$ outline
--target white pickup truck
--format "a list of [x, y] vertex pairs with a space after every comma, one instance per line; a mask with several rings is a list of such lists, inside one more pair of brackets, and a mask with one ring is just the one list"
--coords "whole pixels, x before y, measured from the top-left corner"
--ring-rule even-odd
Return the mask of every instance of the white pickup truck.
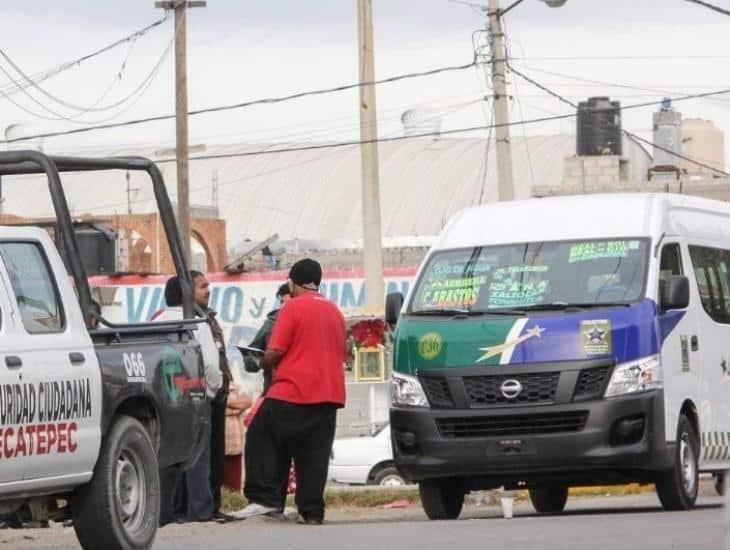
[[[26, 506], [40, 515], [53, 508], [59, 498], [69, 501], [75, 530], [82, 546], [87, 549], [143, 549], [151, 547], [159, 523], [161, 500], [159, 468], [188, 466], [198, 456], [208, 415], [200, 347], [194, 336], [192, 289], [169, 200], [157, 166], [145, 159], [85, 159], [50, 157], [30, 151], [0, 153], [0, 176], [17, 174], [46, 173], [56, 213], [55, 245], [47, 231], [33, 227], [0, 226], [0, 515], [9, 515]], [[61, 186], [59, 172], [108, 169], [137, 170], [149, 172], [177, 271], [183, 281], [186, 321], [116, 326], [106, 321], [93, 309], [89, 287], [79, 255], [71, 220]]]

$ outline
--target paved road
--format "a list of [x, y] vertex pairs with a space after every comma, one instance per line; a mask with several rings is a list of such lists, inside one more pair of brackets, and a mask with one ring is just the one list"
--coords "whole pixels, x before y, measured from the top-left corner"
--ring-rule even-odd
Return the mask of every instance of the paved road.
[[[697, 509], [691, 512], [671, 513], [662, 512], [653, 493], [640, 496], [572, 499], [563, 515], [549, 517], [536, 515], [529, 504], [517, 504], [513, 520], [503, 520], [497, 507], [470, 507], [459, 521], [428, 522], [419, 507], [400, 510], [337, 511], [330, 514], [327, 523], [322, 527], [303, 526], [260, 519], [225, 525], [199, 524], [167, 527], [159, 531], [155, 546], [158, 550], [213, 548], [217, 550], [262, 548], [314, 550], [376, 550], [439, 549], [468, 550], [472, 549], [607, 550], [725, 550], [725, 510], [719, 497], [702, 497]], [[16, 548], [77, 548], [71, 529], [53, 528], [44, 530], [10, 531], [0, 532], [0, 546]]]

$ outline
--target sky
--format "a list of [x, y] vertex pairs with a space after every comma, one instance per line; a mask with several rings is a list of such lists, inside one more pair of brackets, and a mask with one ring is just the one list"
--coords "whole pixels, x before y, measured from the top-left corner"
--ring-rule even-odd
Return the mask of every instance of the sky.
[[[592, 95], [607, 95], [625, 105], [660, 100], [663, 96], [729, 88], [730, 18], [682, 0], [568, 0], [564, 7], [552, 10], [539, 0], [525, 0], [505, 17], [512, 63], [523, 72], [576, 102]], [[189, 108], [196, 109], [357, 82], [358, 74], [356, 0], [247, 0], [208, 0], [208, 7], [191, 9], [188, 14]], [[96, 122], [118, 121], [174, 113], [174, 70], [171, 43], [173, 28], [171, 19], [142, 37], [41, 83], [44, 90], [67, 105], [100, 108], [125, 98], [160, 64], [153, 80], [142, 95], [111, 110], [80, 113], [31, 88], [0, 98], [0, 139], [9, 125], [11, 137], [77, 128]], [[143, 27], [164, 15], [151, 0], [128, 0], [122, 3], [87, 0], [40, 0], [33, 2], [5, 0], [0, 25], [0, 47], [25, 73], [36, 73], [89, 53]], [[473, 56], [473, 33], [484, 28], [485, 16], [475, 0], [472, 6], [446, 0], [373, 0], [376, 78], [469, 63]], [[353, 139], [360, 135], [357, 90], [190, 118], [190, 145], [225, 143], [282, 144]], [[472, 69], [378, 86], [377, 93], [379, 136], [402, 135], [401, 114], [413, 108], [420, 119], [440, 119], [443, 129], [457, 129], [489, 124], [492, 106], [482, 99], [490, 94], [485, 68]], [[91, 153], [124, 146], [171, 147], [174, 143], [174, 120], [47, 139], [42, 143], [46, 152]], [[571, 108], [512, 75], [509, 80], [510, 118], [515, 121], [571, 112]], [[730, 94], [716, 99], [694, 100], [675, 104], [685, 117], [708, 118], [726, 132], [730, 131]], [[575, 122], [571, 120], [511, 127], [513, 133], [531, 135], [574, 133]], [[623, 112], [623, 128], [651, 137], [651, 107]], [[639, 90], [582, 82], [575, 78], [643, 88]], [[0, 88], [13, 90], [8, 75], [0, 73]], [[0, 65], [16, 80], [20, 79], [4, 60]], [[713, 0], [729, 9], [730, 0]], [[77, 120], [45, 120], [61, 116]]]

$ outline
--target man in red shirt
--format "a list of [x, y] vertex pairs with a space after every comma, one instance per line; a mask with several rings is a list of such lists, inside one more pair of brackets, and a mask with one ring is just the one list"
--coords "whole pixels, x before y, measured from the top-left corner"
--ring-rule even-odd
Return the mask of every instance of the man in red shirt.
[[244, 518], [284, 510], [281, 487], [286, 483], [292, 458], [296, 466], [297, 484], [295, 500], [299, 513], [299, 523], [320, 525], [324, 518], [324, 491], [330, 454], [335, 433], [336, 411], [345, 405], [344, 363], [346, 356], [346, 338], [344, 317], [335, 304], [318, 293], [322, 275], [321, 266], [315, 260], [305, 259], [295, 263], [288, 274], [292, 296], [278, 314], [261, 366], [265, 370], [273, 370], [273, 380], [265, 399], [248, 429], [245, 460], [246, 480], [244, 493], [251, 504], [233, 516]]

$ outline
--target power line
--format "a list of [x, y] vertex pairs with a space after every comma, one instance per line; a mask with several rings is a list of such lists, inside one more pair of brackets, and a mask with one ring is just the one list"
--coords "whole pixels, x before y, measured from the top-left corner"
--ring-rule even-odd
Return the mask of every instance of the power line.
[[[678, 158], [726, 176], [730, 176], [730, 173], [725, 172], [709, 165], [696, 160], [676, 152], [668, 148], [659, 145], [650, 140], [641, 137], [622, 128], [622, 132], [633, 139], [653, 147]], [[554, 97], [576, 109], [578, 108], [578, 105], [566, 98], [544, 86], [511, 67], [510, 68], [513, 72], [530, 83], [549, 93]]]
[[666, 148], [626, 130], [622, 128], [622, 132], [633, 139], [644, 143], [678, 158], [685, 161], [710, 170], [713, 172], [726, 176], [730, 176], [730, 173], [724, 171], [717, 168], [691, 158]]
[[[392, 142], [425, 137], [435, 137], [495, 129], [501, 126], [515, 126], [548, 122], [576, 118], [577, 112], [510, 122], [509, 123], [484, 125], [398, 136], [379, 138], [372, 140], [356, 140], [291, 147], [218, 154], [202, 155], [190, 157], [190, 160], [208, 160], [224, 158], [232, 158], [305, 151], [327, 149], [360, 145], [367, 143], [377, 143]], [[714, 96], [730, 94], [730, 89], [719, 90], [669, 98], [672, 102], [677, 102]], [[664, 100], [659, 100], [628, 105], [619, 107], [618, 111], [623, 111], [660, 105]], [[174, 158], [155, 161], [157, 164], [175, 162]]]
[[[670, 95], [680, 93], [679, 91], [656, 88], [645, 87], [629, 84], [604, 81], [586, 78], [559, 72], [550, 71], [533, 67], [525, 66], [528, 70], [562, 78], [566, 78], [575, 81], [598, 86], [642, 91], [649, 92], [654, 94], [658, 93]], [[729, 100], [722, 98], [711, 98], [712, 100], [725, 103]], [[543, 91], [547, 91], [552, 94], [548, 89]], [[514, 66], [510, 68], [514, 71]], [[537, 85], [540, 89], [542, 85]], [[702, 89], [708, 86], [703, 86]], [[697, 88], [697, 86], [692, 87]]]
[[[226, 111], [266, 104], [274, 104], [301, 98], [339, 92], [357, 88], [364, 86], [385, 84], [413, 78], [417, 78], [449, 72], [465, 70], [473, 67], [481, 63], [475, 59], [470, 63], [463, 65], [442, 67], [426, 71], [403, 74], [369, 82], [361, 82], [322, 89], [300, 92], [284, 96], [252, 100], [233, 104], [218, 106], [195, 110], [187, 112], [189, 116]], [[56, 132], [50, 132], [6, 140], [0, 140], [0, 144], [9, 143], [33, 139], [63, 136], [105, 129], [110, 129], [166, 120], [174, 119], [176, 115], [160, 115], [121, 122], [107, 124]]]
[[93, 58], [103, 54], [125, 43], [135, 40], [139, 38], [151, 30], [161, 25], [169, 18], [166, 14], [164, 17], [108, 45], [83, 56], [61, 64], [53, 68], [32, 75], [33, 80], [37, 83], [42, 82], [60, 73], [77, 66]]
[[685, 0], [685, 1], [699, 5], [710, 9], [720, 13], [726, 15], [730, 16], [730, 11], [705, 1], [701, 0]]
[[[89, 106], [80, 106], [66, 101], [52, 94], [32, 80], [7, 54], [1, 47], [0, 54], [16, 72], [22, 76], [30, 86], [36, 89], [42, 94], [62, 106], [72, 110], [79, 111], [74, 116], [88, 112], [102, 112], [114, 109], [124, 104], [137, 94], [146, 84], [148, 80], [152, 78], [162, 61], [160, 61], [155, 65], [149, 75], [142, 81], [138, 87], [125, 97], [105, 106], [96, 106], [100, 100], [93, 105]], [[33, 100], [34, 102], [39, 103], [27, 91], [24, 86], [22, 86], [9, 75], [3, 67], [2, 72], [12, 80], [14, 84]], [[166, 56], [171, 46], [171, 41], [162, 54], [161, 60]], [[70, 120], [66, 117], [60, 117], [66, 120]]]

